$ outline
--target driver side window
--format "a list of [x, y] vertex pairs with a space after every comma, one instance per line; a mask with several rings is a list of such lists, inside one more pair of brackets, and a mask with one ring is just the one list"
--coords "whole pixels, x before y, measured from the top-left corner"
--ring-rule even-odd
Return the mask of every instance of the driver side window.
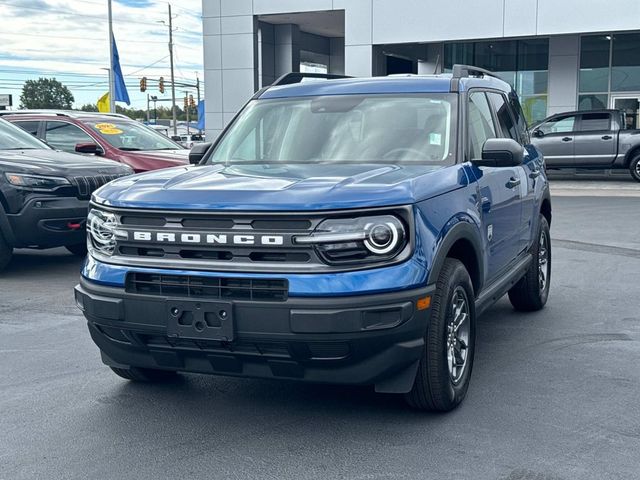
[[486, 140], [490, 138], [496, 138], [496, 133], [488, 101], [484, 92], [474, 92], [469, 95], [468, 114], [469, 155], [471, 160], [480, 159], [482, 155], [482, 148]]
[[538, 129], [539, 130], [546, 135], [556, 133], [563, 133], [575, 131], [574, 130], [576, 115], [561, 117], [552, 120], [547, 122], [539, 126]]

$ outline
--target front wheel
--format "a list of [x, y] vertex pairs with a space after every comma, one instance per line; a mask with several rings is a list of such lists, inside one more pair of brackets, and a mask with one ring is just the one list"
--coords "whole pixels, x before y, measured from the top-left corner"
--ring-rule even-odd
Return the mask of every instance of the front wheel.
[[10, 262], [12, 258], [13, 251], [12, 247], [8, 245], [1, 232], [0, 233], [0, 271], [7, 267]]
[[86, 243], [83, 243], [79, 244], [69, 245], [65, 247], [69, 252], [77, 256], [81, 257], [85, 257], [87, 254], [87, 247]]
[[636, 181], [640, 182], [640, 155], [637, 155], [636, 157], [631, 160], [630, 167], [630, 171], [631, 175]]
[[464, 398], [468, 388], [473, 363], [475, 347], [475, 308], [473, 288], [468, 272], [462, 263], [455, 259], [446, 259], [437, 281], [436, 290], [432, 298], [430, 319], [425, 335], [425, 348], [412, 389], [405, 397], [410, 405], [417, 409], [443, 412], [453, 410]]
[[512, 305], [516, 310], [523, 311], [536, 311], [542, 309], [545, 305], [547, 301], [549, 293], [551, 274], [551, 246], [549, 225], [545, 217], [540, 214], [539, 223], [538, 234], [532, 249], [532, 260], [530, 265], [522, 279], [509, 290], [508, 295]]

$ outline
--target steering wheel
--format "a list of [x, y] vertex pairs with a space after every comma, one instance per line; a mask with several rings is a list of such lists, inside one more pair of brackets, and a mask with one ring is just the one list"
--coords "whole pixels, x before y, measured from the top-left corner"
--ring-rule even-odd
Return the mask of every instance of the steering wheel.
[[383, 155], [383, 159], [387, 160], [388, 159], [397, 159], [403, 155], [396, 155], [404, 152], [409, 153], [415, 155], [415, 158], [429, 159], [427, 154], [423, 151], [408, 147], [398, 147], [389, 151]]

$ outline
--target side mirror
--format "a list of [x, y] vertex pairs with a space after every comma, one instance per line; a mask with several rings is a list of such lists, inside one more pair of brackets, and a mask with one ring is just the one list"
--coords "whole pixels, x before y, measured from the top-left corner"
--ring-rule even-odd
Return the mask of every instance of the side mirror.
[[77, 143], [74, 150], [78, 153], [87, 154], [91, 154], [100, 155], [104, 153], [103, 149], [98, 145], [94, 143]]
[[535, 137], [540, 138], [544, 136], [544, 132], [538, 128], [537, 128], [533, 130], [532, 135]]
[[509, 138], [490, 138], [484, 143], [482, 151], [482, 159], [472, 161], [476, 166], [498, 167], [508, 167], [522, 165], [524, 157], [524, 147], [514, 140]]
[[189, 155], [189, 164], [199, 164], [213, 143], [197, 143], [191, 148]]

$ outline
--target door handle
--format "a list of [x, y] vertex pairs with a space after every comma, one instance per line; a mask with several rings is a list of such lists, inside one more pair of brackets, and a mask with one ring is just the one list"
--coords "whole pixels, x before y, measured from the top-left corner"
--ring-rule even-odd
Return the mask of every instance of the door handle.
[[572, 141], [572, 138], [570, 137], [566, 137], [562, 138], [563, 143], [564, 142], [567, 142]]
[[521, 180], [514, 177], [511, 177], [505, 186], [510, 189], [520, 185], [521, 181]]
[[604, 140], [609, 140], [613, 138], [613, 137], [609, 135], [605, 135], [601, 137]]

